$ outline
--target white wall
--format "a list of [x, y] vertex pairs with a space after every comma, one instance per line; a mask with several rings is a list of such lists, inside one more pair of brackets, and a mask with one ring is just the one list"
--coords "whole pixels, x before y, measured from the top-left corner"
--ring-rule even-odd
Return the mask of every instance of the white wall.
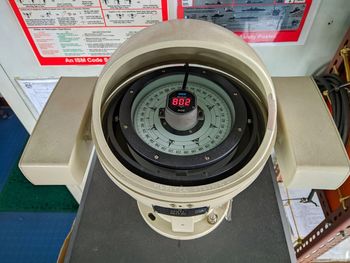
[[[304, 45], [294, 45], [284, 44], [275, 46], [267, 45], [255, 45], [253, 46], [265, 63], [273, 76], [281, 76], [306, 75], [310, 74], [317, 68], [331, 59], [346, 31], [350, 24], [350, 0], [314, 0], [313, 4], [320, 5], [313, 24], [307, 21], [311, 27], [310, 33], [307, 37]], [[35, 119], [22, 97], [16, 88], [15, 78], [45, 78], [65, 76], [97, 76], [102, 68], [98, 66], [40, 66], [36, 59], [28, 42], [25, 37], [7, 0], [2, 0], [0, 3], [0, 92], [12, 107], [29, 132], [32, 130], [35, 124]], [[170, 18], [174, 18], [175, 14], [174, 6], [175, 0], [169, 0]]]

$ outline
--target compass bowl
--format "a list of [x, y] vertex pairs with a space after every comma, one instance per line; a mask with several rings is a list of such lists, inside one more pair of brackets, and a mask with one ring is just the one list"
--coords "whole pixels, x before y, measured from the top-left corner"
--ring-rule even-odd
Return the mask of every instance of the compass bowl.
[[[253, 182], [260, 173], [271, 153], [275, 141], [276, 131], [276, 100], [273, 85], [265, 67], [254, 51], [238, 37], [225, 29], [209, 23], [193, 20], [178, 20], [155, 25], [136, 34], [123, 44], [112, 56], [99, 77], [93, 98], [92, 133], [98, 157], [107, 174], [114, 183], [138, 201], [140, 212], [147, 223], [155, 230], [165, 236], [176, 239], [191, 239], [200, 237], [215, 229], [227, 214], [230, 209], [230, 200]], [[157, 96], [166, 98], [169, 93], [181, 86], [181, 69], [185, 64], [189, 64], [188, 90], [198, 96], [198, 108], [205, 118], [199, 116], [196, 123], [198, 130], [174, 131], [167, 128], [167, 123], [162, 124], [162, 110], [165, 106], [165, 98], [154, 107], [153, 100]], [[214, 114], [221, 109], [227, 123], [223, 125], [221, 135], [205, 149], [205, 143], [197, 145], [195, 134], [206, 132], [214, 137], [220, 116]], [[256, 134], [255, 147], [249, 148], [248, 143], [253, 130]], [[214, 101], [205, 98], [203, 91], [213, 94]], [[154, 118], [154, 122], [144, 122], [143, 117]], [[252, 150], [248, 153], [243, 153], [246, 147]], [[164, 140], [153, 140], [163, 136]], [[160, 80], [161, 84], [151, 84]], [[203, 86], [213, 87], [206, 90]], [[169, 75], [171, 80], [164, 78]], [[214, 102], [219, 102], [215, 108]]]

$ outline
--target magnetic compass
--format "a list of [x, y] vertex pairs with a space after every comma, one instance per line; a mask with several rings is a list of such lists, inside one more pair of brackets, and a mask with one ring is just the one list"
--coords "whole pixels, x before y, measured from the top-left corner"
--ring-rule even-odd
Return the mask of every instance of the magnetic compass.
[[136, 200], [139, 211], [146, 223], [154, 230], [164, 236], [178, 240], [188, 240], [201, 237], [212, 231], [226, 218], [230, 216], [232, 199], [251, 184], [264, 168], [275, 142], [276, 132], [276, 97], [272, 81], [263, 64], [254, 51], [240, 38], [230, 32], [211, 23], [191, 19], [187, 20], [174, 20], [158, 24], [141, 31], [127, 41], [111, 57], [98, 79], [94, 93], [92, 107], [92, 126], [91, 133], [100, 163], [111, 181]]
[[161, 182], [165, 180], [179, 184], [190, 184], [195, 181], [206, 181], [233, 169], [232, 164], [236, 154], [245, 150], [241, 143], [249, 144], [250, 140], [246, 137], [251, 135], [252, 121], [257, 118], [251, 115], [250, 103], [243, 96], [238, 86], [223, 75], [210, 69], [198, 67], [191, 67], [187, 63], [183, 66], [167, 67], [144, 75], [124, 88], [124, 93], [116, 97], [109, 107], [109, 117], [105, 118], [106, 133], [109, 141], [116, 154], [123, 158], [131, 169], [137, 169], [139, 174], [149, 177]]

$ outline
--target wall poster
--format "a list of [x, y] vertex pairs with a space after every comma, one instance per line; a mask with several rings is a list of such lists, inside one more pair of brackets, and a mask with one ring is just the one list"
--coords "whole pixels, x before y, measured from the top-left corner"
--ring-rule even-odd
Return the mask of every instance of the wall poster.
[[193, 19], [198, 19], [215, 23], [224, 27], [232, 31], [243, 38], [247, 42], [255, 43], [264, 42], [294, 42], [298, 41], [311, 5], [313, 0], [178, 0], [178, 7], [177, 14], [178, 18]]
[[159, 22], [168, 20], [168, 15], [167, 0], [8, 0], [38, 60], [41, 65], [101, 65], [105, 64], [110, 56], [121, 43], [140, 30], [151, 25]]

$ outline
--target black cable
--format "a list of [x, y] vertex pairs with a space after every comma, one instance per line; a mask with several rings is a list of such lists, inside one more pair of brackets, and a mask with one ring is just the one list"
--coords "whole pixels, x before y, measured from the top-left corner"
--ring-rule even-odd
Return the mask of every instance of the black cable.
[[347, 90], [347, 86], [345, 82], [338, 76], [334, 74], [327, 74], [320, 76], [314, 76], [315, 81], [322, 94], [326, 91], [331, 105], [332, 112], [332, 116], [342, 139], [344, 146], [347, 142], [349, 137], [349, 96]]
[[184, 66], [186, 70], [185, 73], [184, 82], [183, 80], [182, 90], [185, 90], [187, 86], [187, 84], [189, 73], [190, 68], [189, 70], [189, 65], [187, 62]]
[[336, 92], [338, 95], [340, 99], [341, 116], [342, 122], [341, 120], [339, 130], [343, 140], [344, 144], [346, 144], [348, 140], [349, 132], [349, 97], [348, 92], [346, 88], [348, 83], [346, 83], [338, 76], [333, 74], [333, 75], [330, 74], [325, 76], [332, 82], [335, 87], [333, 88], [335, 89], [330, 92]]
[[[342, 138], [344, 143], [345, 140], [345, 144], [347, 143], [349, 136], [349, 101], [349, 97], [348, 93], [345, 89], [341, 89], [340, 91], [342, 94], [342, 102], [343, 108], [347, 109], [344, 111], [343, 112], [344, 130]], [[344, 135], [344, 139], [343, 137]]]

